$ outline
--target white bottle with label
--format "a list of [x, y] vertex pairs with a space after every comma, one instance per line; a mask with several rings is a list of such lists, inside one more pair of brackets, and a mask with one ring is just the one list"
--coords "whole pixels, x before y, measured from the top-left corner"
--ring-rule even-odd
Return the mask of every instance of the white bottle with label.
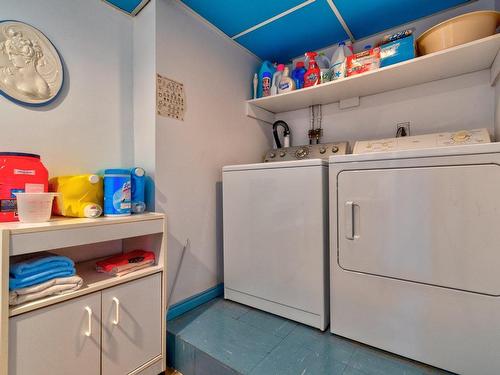
[[278, 94], [289, 92], [295, 90], [295, 83], [293, 79], [289, 77], [289, 68], [284, 66], [284, 70], [280, 80], [278, 84]]
[[331, 80], [335, 80], [343, 78], [346, 76], [346, 61], [347, 57], [353, 54], [351, 50], [345, 45], [345, 42], [341, 42], [338, 46], [333, 55], [331, 61]]
[[278, 94], [278, 86], [280, 81], [283, 74], [284, 68], [285, 67], [284, 64], [279, 64], [276, 71], [273, 75], [271, 90], [271, 95], [274, 95]]

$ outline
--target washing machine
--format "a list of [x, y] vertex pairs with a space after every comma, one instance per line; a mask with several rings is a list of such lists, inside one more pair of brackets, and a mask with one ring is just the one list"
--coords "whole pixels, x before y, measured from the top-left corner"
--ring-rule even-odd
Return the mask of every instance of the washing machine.
[[[375, 141], [367, 141], [355, 145], [353, 154], [330, 159], [329, 170], [330, 186], [331, 332], [342, 336], [441, 368], [461, 374], [487, 375], [500, 374], [500, 244], [500, 143], [490, 143], [488, 131], [481, 129], [415, 139]], [[416, 141], [422, 148], [412, 148]]]
[[328, 161], [324, 158], [330, 155], [339, 155], [347, 153], [347, 143], [304, 146], [270, 151], [266, 156], [266, 163], [226, 166], [223, 171], [224, 294], [225, 298], [324, 330], [329, 323], [328, 258]]

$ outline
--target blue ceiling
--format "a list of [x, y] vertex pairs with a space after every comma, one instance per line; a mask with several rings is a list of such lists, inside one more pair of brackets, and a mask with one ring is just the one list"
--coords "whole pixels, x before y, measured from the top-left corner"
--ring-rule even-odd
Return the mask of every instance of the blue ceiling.
[[[189, 7], [234, 40], [264, 60], [287, 62], [309, 50], [316, 50], [350, 38], [334, 13], [327, 0], [181, 0]], [[469, 2], [471, 0], [333, 0], [332, 2], [338, 10], [355, 40], [360, 39], [432, 14]], [[296, 7], [294, 11], [245, 33], [245, 31], [283, 13]]]
[[127, 13], [131, 15], [134, 15], [138, 13], [149, 1], [150, 0], [102, 0], [104, 1]]

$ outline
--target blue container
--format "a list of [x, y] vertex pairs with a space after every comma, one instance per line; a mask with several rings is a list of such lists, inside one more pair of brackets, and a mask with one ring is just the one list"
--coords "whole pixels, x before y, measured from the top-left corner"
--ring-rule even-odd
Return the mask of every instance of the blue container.
[[132, 203], [131, 207], [132, 213], [142, 213], [146, 210], [145, 197], [145, 170], [139, 167], [135, 167], [130, 171], [131, 175], [131, 195]]
[[380, 60], [380, 67], [383, 67], [391, 65], [414, 58], [415, 58], [415, 47], [414, 38], [413, 34], [411, 35], [380, 46], [381, 59]]
[[131, 214], [131, 175], [129, 170], [125, 169], [106, 169], [104, 173], [104, 216], [127, 216]]
[[296, 65], [295, 69], [292, 71], [291, 78], [295, 81], [296, 89], [302, 89], [304, 85], [304, 76], [307, 71], [303, 62], [298, 62]]

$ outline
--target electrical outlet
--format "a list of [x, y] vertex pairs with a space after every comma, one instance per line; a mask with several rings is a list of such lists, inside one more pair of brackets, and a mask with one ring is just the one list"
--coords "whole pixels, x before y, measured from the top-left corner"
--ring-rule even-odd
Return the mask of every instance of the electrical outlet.
[[397, 124], [396, 137], [406, 136], [410, 136], [410, 122], [405, 122], [403, 123], [399, 123]]

